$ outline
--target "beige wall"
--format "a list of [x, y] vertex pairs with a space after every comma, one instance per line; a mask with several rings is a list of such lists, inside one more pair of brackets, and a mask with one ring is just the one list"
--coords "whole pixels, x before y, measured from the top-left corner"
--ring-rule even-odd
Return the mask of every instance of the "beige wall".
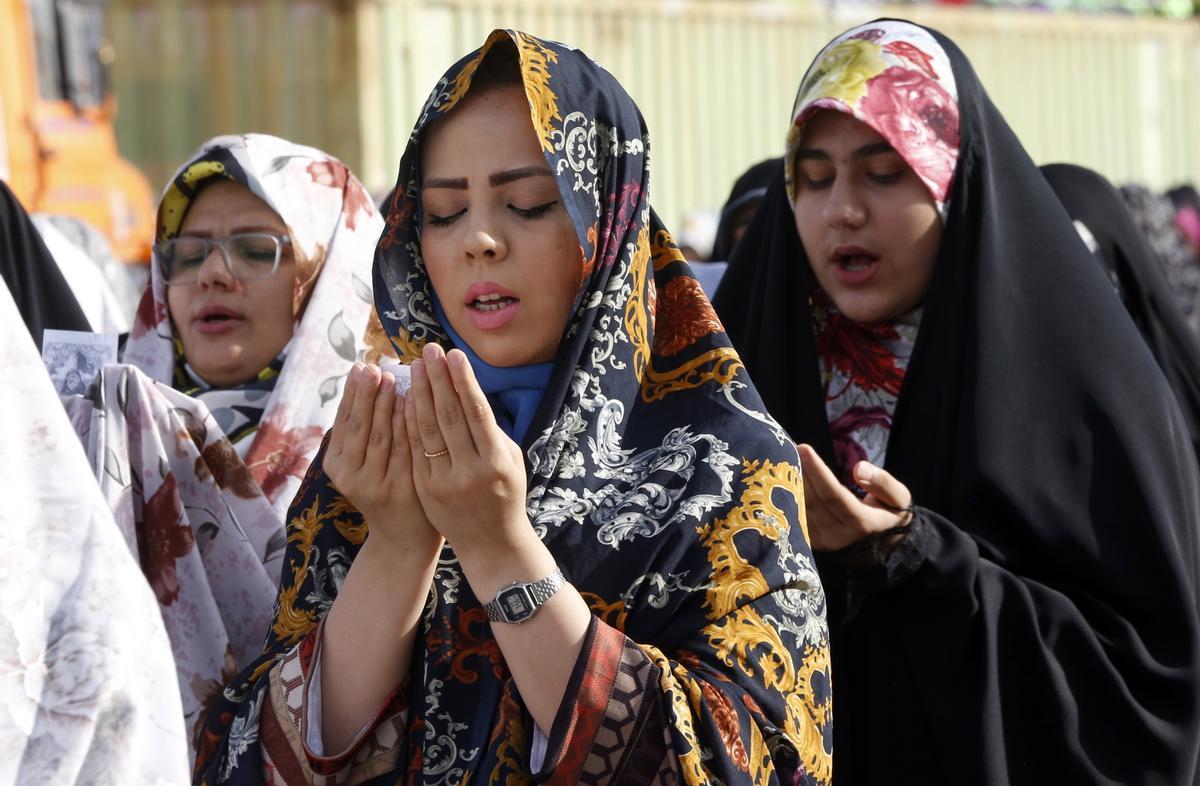
[[[413, 122], [428, 91], [449, 64], [478, 45], [495, 26], [515, 27], [578, 46], [612, 71], [637, 100], [651, 129], [654, 167], [652, 202], [670, 226], [691, 206], [720, 207], [733, 180], [748, 164], [779, 151], [796, 87], [808, 62], [826, 41], [852, 24], [885, 14], [889, 9], [860, 7], [833, 15], [798, 3], [641, 0], [112, 0], [110, 32], [119, 53], [114, 73], [121, 112], [117, 128], [122, 149], [159, 184], [200, 141], [216, 133], [253, 130], [282, 134], [344, 158], [372, 190], [388, 189]], [[994, 100], [1038, 162], [1069, 160], [1094, 167], [1118, 182], [1134, 178], [1161, 187], [1186, 179], [1200, 182], [1200, 23], [908, 6], [890, 11], [939, 28], [956, 40], [972, 60]]]

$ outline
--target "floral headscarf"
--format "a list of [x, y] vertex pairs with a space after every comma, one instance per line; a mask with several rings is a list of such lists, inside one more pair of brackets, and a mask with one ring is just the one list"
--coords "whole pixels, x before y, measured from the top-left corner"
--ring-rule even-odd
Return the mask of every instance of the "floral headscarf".
[[959, 122], [956, 84], [947, 54], [926, 30], [907, 23], [883, 20], [852, 29], [835, 39], [817, 56], [801, 83], [792, 113], [793, 121], [787, 139], [785, 162], [789, 196], [794, 198], [792, 165], [805, 122], [816, 112], [824, 108], [846, 113], [869, 125], [895, 149], [925, 184], [943, 217], [954, 177], [959, 147]]
[[[405, 360], [416, 358], [424, 342], [449, 342], [436, 316], [420, 246], [419, 154], [425, 133], [466, 95], [477, 68], [494, 45], [515, 46], [534, 129], [578, 237], [585, 290], [565, 329], [545, 395], [522, 444], [527, 463], [527, 510], [534, 528], [594, 613], [589, 633], [546, 747], [542, 777], [550, 783], [828, 783], [830, 726], [824, 601], [805, 536], [802, 491], [794, 446], [764, 409], [710, 304], [649, 204], [648, 132], [633, 101], [613, 77], [577, 49], [499, 29], [478, 50], [452, 67], [434, 89], [409, 142], [376, 257], [375, 296], [386, 330]], [[374, 783], [524, 783], [530, 781], [532, 724], [480, 606], [449, 547], [442, 555], [417, 641], [410, 681], [346, 753], [322, 758], [303, 745], [308, 685], [323, 618], [366, 534], [361, 517], [331, 488], [317, 458], [292, 510], [287, 567], [272, 633], [262, 660], [225, 691], [229, 702], [211, 714], [198, 766], [201, 783], [261, 783], [266, 772]]]
[[76, 396], [65, 400], [118, 526], [154, 592], [171, 640], [188, 731], [227, 681], [258, 653], [270, 622], [285, 541], [284, 524], [287, 507], [335, 415], [343, 381], [354, 362], [372, 354], [364, 338], [372, 321], [381, 335], [370, 301], [370, 259], [383, 222], [355, 177], [339, 162], [318, 150], [264, 135], [223, 136], [205, 143], [167, 187], [160, 210], [160, 237], [172, 236], [203, 179], [223, 176], [245, 185], [280, 214], [289, 229], [299, 262], [294, 306], [304, 309], [286, 353], [250, 384], [227, 390], [179, 390], [176, 344], [160, 270], [155, 266], [121, 365], [104, 367], [91, 401]]

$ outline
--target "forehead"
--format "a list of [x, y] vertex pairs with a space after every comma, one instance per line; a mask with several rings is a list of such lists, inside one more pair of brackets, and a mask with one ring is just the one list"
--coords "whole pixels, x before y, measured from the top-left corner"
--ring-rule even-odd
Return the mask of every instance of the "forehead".
[[540, 163], [547, 166], [533, 127], [528, 101], [522, 88], [515, 86], [503, 86], [490, 89], [479, 95], [470, 94], [444, 117], [431, 124], [425, 134], [421, 151], [424, 174], [446, 176], [465, 173], [466, 169], [479, 169], [489, 172], [496, 172]]
[[285, 228], [282, 220], [268, 204], [242, 184], [221, 177], [203, 188], [188, 209], [181, 224], [181, 231], [224, 228], [233, 225], [275, 226], [281, 230]]
[[870, 126], [847, 113], [826, 109], [817, 112], [805, 123], [799, 145], [800, 149], [817, 149], [828, 153], [858, 150], [864, 146], [885, 142], [884, 138]]

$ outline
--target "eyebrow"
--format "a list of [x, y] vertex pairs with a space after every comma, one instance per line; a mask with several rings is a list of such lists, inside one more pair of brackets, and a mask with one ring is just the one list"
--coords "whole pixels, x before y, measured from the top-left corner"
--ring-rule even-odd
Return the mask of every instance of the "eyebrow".
[[[247, 225], [243, 226], [235, 226], [229, 234], [231, 235], [249, 233], [287, 234], [287, 230], [281, 230], [276, 227], [265, 225]], [[194, 230], [180, 231], [179, 236], [184, 237], [211, 238], [215, 236], [211, 230]]]
[[[865, 145], [852, 152], [851, 158], [860, 159], [886, 153], [895, 153], [894, 148], [886, 140]], [[796, 160], [821, 160], [826, 161], [830, 160], [829, 154], [823, 150], [812, 148], [801, 148], [796, 155]]]
[[[494, 187], [531, 177], [538, 177], [542, 176], [553, 177], [553, 173], [546, 167], [533, 165], [491, 174], [488, 179], [490, 185]], [[464, 190], [468, 187], [468, 178], [440, 178], [432, 177], [425, 179], [422, 183], [422, 189], [441, 189]]]

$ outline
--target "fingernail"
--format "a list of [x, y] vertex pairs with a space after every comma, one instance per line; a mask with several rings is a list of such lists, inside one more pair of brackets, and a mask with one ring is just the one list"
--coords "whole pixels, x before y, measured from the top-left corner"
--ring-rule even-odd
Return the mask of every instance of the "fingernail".
[[355, 363], [350, 371], [349, 376], [350, 381], [357, 381], [361, 374], [361, 366], [357, 363]]
[[414, 378], [425, 376], [425, 365], [423, 360], [415, 360], [411, 365], [411, 373]]
[[861, 483], [870, 482], [876, 474], [877, 470], [873, 465], [865, 461], [861, 461], [855, 466], [854, 473], [857, 481]]

